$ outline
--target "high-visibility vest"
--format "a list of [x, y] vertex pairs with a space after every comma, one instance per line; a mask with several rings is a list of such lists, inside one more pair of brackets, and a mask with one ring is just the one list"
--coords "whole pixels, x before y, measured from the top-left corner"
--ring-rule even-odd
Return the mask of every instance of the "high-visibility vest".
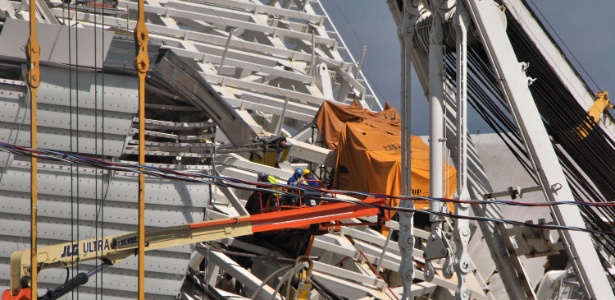
[[276, 178], [271, 175], [268, 175], [267, 180], [270, 182], [268, 183], [274, 184], [278, 184], [278, 182]]

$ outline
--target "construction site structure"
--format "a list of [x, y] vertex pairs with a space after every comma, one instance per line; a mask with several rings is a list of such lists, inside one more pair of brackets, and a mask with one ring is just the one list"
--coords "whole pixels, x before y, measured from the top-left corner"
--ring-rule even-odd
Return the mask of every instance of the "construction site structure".
[[[246, 203], [255, 188], [250, 185], [261, 171], [284, 181], [297, 168], [313, 170], [326, 185], [339, 173], [339, 153], [325, 146], [327, 138], [313, 123], [325, 100], [378, 112], [386, 108], [376, 97], [361, 70], [362, 60], [355, 62], [319, 0], [249, 1], [245, 0], [21, 1], [0, 0], [2, 27], [0, 33], [0, 146], [0, 202], [2, 221], [0, 259], [0, 284], [9, 300], [27, 293], [26, 273], [32, 276], [30, 298], [48, 289], [66, 291], [85, 299], [181, 299], [242, 297], [256, 299], [287, 299], [294, 284], [297, 297], [315, 299], [409, 299], [419, 297], [435, 299], [612, 299], [614, 243], [611, 224], [615, 216], [607, 203], [615, 197], [615, 186], [608, 180], [615, 171], [600, 158], [615, 154], [614, 129], [607, 93], [594, 95], [524, 0], [386, 0], [398, 28], [402, 61], [399, 142], [400, 196], [412, 197], [411, 77], [414, 69], [430, 106], [429, 166], [429, 216], [414, 209], [413, 201], [402, 201], [396, 218], [383, 224], [374, 219], [383, 208], [366, 200], [370, 208], [362, 208], [355, 198], [347, 198], [353, 204], [327, 204], [286, 212], [251, 214]], [[512, 158], [501, 162], [508, 169], [513, 163], [522, 174], [487, 175], [505, 167], [486, 165], [502, 157], [484, 158], [478, 140], [495, 140], [467, 134], [468, 103], [488, 123]], [[239, 225], [243, 220], [261, 220], [268, 231], [333, 221], [335, 230], [317, 235], [255, 235], [243, 240], [234, 236], [256, 233], [254, 223], [239, 234], [227, 224]], [[455, 208], [442, 204], [448, 188], [444, 165], [450, 162], [456, 169]], [[307, 248], [310, 274], [294, 280], [291, 275]], [[220, 225], [225, 236], [197, 237], [211, 223]], [[131, 253], [139, 255], [103, 270], [95, 259], [112, 262]], [[327, 214], [332, 205], [356, 208], [362, 213]], [[519, 207], [497, 206], [496, 198], [519, 199]], [[324, 184], [313, 193], [348, 193], [327, 189]], [[538, 208], [526, 203], [529, 192]], [[80, 259], [94, 251], [91, 262]], [[65, 282], [84, 283], [76, 289]]]

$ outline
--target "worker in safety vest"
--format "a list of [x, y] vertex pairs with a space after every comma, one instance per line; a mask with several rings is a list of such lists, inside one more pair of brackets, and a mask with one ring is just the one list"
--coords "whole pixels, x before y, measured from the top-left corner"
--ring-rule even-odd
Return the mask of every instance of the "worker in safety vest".
[[[261, 198], [263, 207], [269, 209], [269, 208], [277, 206], [278, 202], [278, 197], [281, 196], [277, 193], [269, 193], [261, 192]], [[271, 175], [267, 174], [263, 172], [259, 172], [257, 176], [258, 176], [258, 181], [261, 182], [266, 182], [272, 184], [278, 184], [278, 182], [276, 178]], [[276, 190], [274, 186], [269, 189]]]
[[[301, 168], [296, 168], [295, 171], [292, 176], [288, 179], [287, 184], [292, 186], [297, 185], [298, 181], [301, 180], [303, 173], [303, 169]], [[282, 197], [282, 205], [286, 205], [295, 206], [297, 203], [298, 198], [296, 195], [292, 194], [287, 194]], [[288, 192], [292, 193], [296, 193], [297, 192], [293, 189], [289, 189]]]
[[[303, 171], [303, 178], [296, 185], [302, 186], [306, 186], [319, 188], [320, 186], [319, 181], [312, 173], [308, 168]], [[303, 202], [304, 203], [310, 206], [316, 206], [320, 204], [320, 199], [319, 199], [321, 195], [320, 191], [310, 190], [304, 190], [303, 193], [306, 196]]]
[[303, 169], [301, 168], [297, 168], [292, 176], [288, 179], [287, 184], [288, 185], [296, 185], [298, 180], [300, 180], [302, 177], [303, 173]]
[[259, 172], [261, 173], [258, 173], [258, 181], [261, 182], [268, 182], [272, 184], [278, 184], [278, 182], [276, 178], [263, 172]]
[[304, 171], [303, 169], [303, 178], [296, 184], [299, 185], [306, 185], [316, 187], [320, 187], [319, 181], [313, 174], [309, 169], [305, 169]]

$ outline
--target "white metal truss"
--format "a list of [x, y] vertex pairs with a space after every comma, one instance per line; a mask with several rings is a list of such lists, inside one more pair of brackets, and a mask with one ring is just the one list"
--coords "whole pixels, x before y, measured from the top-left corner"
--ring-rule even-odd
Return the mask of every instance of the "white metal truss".
[[[507, 251], [505, 237], [494, 224], [479, 222], [483, 237], [489, 249], [497, 270], [494, 274], [493, 270], [484, 276], [501, 276], [508, 293], [513, 298], [525, 298], [525, 294], [518, 278], [525, 278], [522, 271], [516, 270], [515, 266], [520, 264], [516, 255]], [[473, 195], [483, 194], [492, 190], [491, 185], [476, 149], [468, 135], [468, 166], [469, 170], [468, 187]], [[413, 67], [424, 90], [428, 90], [428, 59], [426, 54], [415, 46], [410, 53]], [[472, 206], [475, 215], [481, 215], [496, 219], [504, 218], [498, 206], [486, 205], [481, 207]], [[456, 120], [455, 94], [450, 89], [446, 89], [446, 115], [448, 120]], [[449, 122], [446, 127], [446, 143], [448, 149], [452, 149], [452, 154], [457, 147], [458, 140], [455, 125]], [[388, 1], [394, 20], [399, 24], [402, 18], [399, 8], [396, 3]], [[459, 166], [459, 156], [453, 154], [452, 158], [456, 165]]]
[[[318, 146], [310, 124], [323, 101], [352, 102], [377, 110], [383, 108], [318, 0], [245, 1], [241, 0], [148, 0], [145, 8], [151, 40], [186, 63], [191, 83], [182, 82], [196, 95], [209, 86], [213, 92], [208, 99], [236, 111], [244, 129], [264, 138], [283, 132], [293, 136], [289, 156], [320, 167], [335, 167], [335, 153]], [[103, 56], [80, 51], [82, 69], [79, 74], [79, 105], [74, 104], [76, 81], [69, 82], [65, 64], [72, 57], [48, 55], [49, 66], [43, 68], [39, 121], [41, 145], [47, 148], [100, 156], [116, 160], [136, 154], [135, 143], [136, 80], [124, 74], [130, 72], [132, 44], [126, 33], [135, 26], [136, 1], [123, 1], [105, 12], [80, 2], [67, 5], [57, 0], [49, 2], [39, 1], [38, 21], [48, 23], [49, 35], [44, 38], [60, 53], [65, 36], [81, 29], [97, 33], [108, 32]], [[313, 250], [322, 259], [314, 264], [314, 277], [336, 295], [353, 299], [390, 299], [420, 296], [441, 297], [457, 290], [457, 298], [487, 299], [493, 296], [477, 274], [468, 255], [469, 221], [455, 222], [457, 281], [445, 278], [446, 270], [427, 282], [413, 283], [413, 279], [426, 280], [428, 276], [414, 273], [415, 261], [429, 265], [424, 251], [414, 248], [415, 241], [422, 246], [430, 234], [413, 228], [412, 213], [402, 212], [397, 229], [401, 229], [399, 244], [366, 227], [342, 227], [341, 233], [316, 237]], [[447, 4], [450, 10], [459, 1], [388, 1], [398, 24], [403, 56], [402, 194], [410, 196], [410, 71], [414, 67], [425, 90], [432, 95], [437, 124], [432, 149], [444, 144], [461, 152], [452, 158], [460, 170], [459, 199], [493, 193], [464, 125], [463, 71], [457, 81], [458, 99], [442, 80], [443, 41], [435, 39], [430, 51], [422, 49], [415, 25], [432, 13], [424, 9]], [[282, 168], [269, 167], [247, 160], [248, 152], [233, 153], [233, 143], [248, 137], [225, 134], [211, 111], [184, 94], [174, 93], [165, 77], [150, 77], [147, 110], [153, 113], [146, 119], [148, 158], [166, 167], [227, 176], [253, 181], [257, 172], [266, 172], [284, 181], [292, 173], [291, 163]], [[41, 166], [41, 220], [46, 231], [40, 234], [42, 244], [133, 230], [137, 220], [130, 212], [136, 199], [135, 175], [48, 163]], [[532, 102], [523, 73], [511, 51], [496, 1], [465, 1], [501, 80], [504, 93], [511, 105], [550, 201], [573, 198]], [[247, 295], [260, 299], [283, 298], [276, 290], [277, 282], [264, 280], [271, 268], [284, 266], [279, 262], [269, 265], [267, 260], [282, 253], [240, 240], [217, 241], [267, 258], [248, 271], [227, 254], [190, 246], [148, 253], [148, 295], [155, 299], [174, 299], [186, 274], [215, 287], [220, 270], [243, 284]], [[151, 228], [247, 214], [243, 204], [249, 193], [240, 189], [173, 182], [149, 177], [146, 189], [148, 197], [147, 223]], [[25, 158], [0, 153], [1, 219], [12, 221], [0, 231], [0, 239], [9, 247], [0, 247], [0, 273], [7, 274], [10, 251], [25, 247], [20, 240], [27, 235], [26, 180]], [[28, 105], [25, 101], [26, 85], [17, 78], [1, 78], [0, 83], [0, 102], [6, 109], [0, 113], [0, 138], [9, 143], [27, 145]], [[506, 249], [505, 236], [494, 224], [479, 223], [510, 298], [531, 298], [534, 291], [517, 256]], [[588, 294], [599, 299], [613, 298], [603, 273], [585, 271], [602, 269], [595, 255], [579, 256], [579, 243], [592, 244], [586, 234], [563, 232], [576, 271]], [[129, 261], [104, 277], [105, 299], [133, 299], [135, 262]], [[588, 93], [557, 49], [548, 43], [539, 48], [553, 66], [559, 66], [562, 79], [584, 108], [590, 107]], [[514, 15], [536, 39], [548, 39], [518, 0], [508, 0]], [[558, 224], [584, 227], [576, 208], [555, 209]], [[105, 75], [105, 105], [96, 101], [103, 61], [123, 71]], [[400, 274], [402, 285], [391, 289], [369, 265]], [[0, 0], [0, 9], [10, 18], [26, 18], [18, 3]], [[49, 288], [62, 281], [64, 274], [51, 272], [39, 278]], [[503, 218], [497, 207], [474, 208], [475, 214]], [[204, 276], [186, 268], [189, 256], [193, 270], [203, 258], [207, 266]], [[84, 287], [81, 297], [95, 298], [97, 280]], [[66, 213], [78, 207], [80, 226], [72, 223], [73, 216]], [[460, 38], [458, 59], [462, 58], [467, 39]], [[458, 10], [461, 34], [469, 25]], [[447, 262], [433, 258], [433, 266], [447, 269]], [[612, 120], [599, 124], [612, 135]], [[467, 206], [457, 206], [457, 214], [469, 215]], [[96, 211], [99, 203], [107, 205], [104, 216]], [[71, 30], [58, 30], [58, 24], [71, 25]], [[412, 208], [412, 201], [402, 201], [403, 207]], [[11, 47], [12, 54], [19, 55], [19, 47]], [[438, 181], [431, 192], [443, 189]], [[75, 182], [72, 174], [78, 169], [80, 176]], [[94, 225], [104, 220], [105, 230]], [[79, 205], [72, 201], [78, 190]], [[6, 280], [0, 277], [0, 286], [7, 286]], [[104, 145], [95, 141], [105, 135]], [[436, 13], [433, 18], [448, 19]], [[165, 69], [165, 75], [178, 69]], [[104, 118], [96, 112], [105, 110]]]
[[[573, 96], [579, 105], [587, 112], [594, 102], [595, 97], [591, 94], [586, 85], [578, 74], [569, 63], [569, 61], [554, 43], [550, 42], [545, 43], [539, 41], [549, 41], [550, 37], [545, 32], [522, 1], [516, 0], [507, 0], [503, 2], [508, 11], [510, 11], [512, 16], [517, 20], [519, 24], [535, 43], [535, 45], [541, 53], [543, 58], [546, 59], [550, 67], [554, 69], [560, 80], [566, 87]], [[597, 124], [608, 133], [612, 139], [615, 135], [615, 125], [611, 114], [604, 114], [602, 121]]]
[[[515, 254], [506, 248], [505, 233], [494, 227], [480, 222], [481, 229], [485, 232], [485, 237], [504, 283], [511, 298], [524, 298], [535, 297], [532, 286], [529, 281], [524, 268]], [[565, 83], [569, 89], [577, 89], [575, 96], [577, 100], [585, 104], [580, 105], [585, 108], [589, 107], [593, 98], [588, 93], [582, 82], [578, 78], [557, 49], [550, 41], [548, 37], [536, 23], [529, 14], [523, 5], [518, 1], [507, 1], [517, 6], [516, 10], [513, 14], [515, 18], [521, 19], [526, 18], [532, 20], [527, 24], [523, 24], [524, 28], [537, 44], [540, 44], [540, 49], [547, 58], [548, 62], [553, 65], [559, 62], [567, 65], [560, 67], [555, 67], [556, 73]], [[432, 94], [432, 90], [436, 85], [432, 82], [437, 82], [438, 76], [428, 76], [428, 71], [430, 74], [438, 68], [438, 64], [432, 64], [431, 55], [433, 51], [429, 51], [429, 57], [430, 65], [425, 64], [428, 60], [426, 42], [427, 38], [423, 37], [417, 38], [419, 45], [424, 48], [419, 50], [415, 49], [414, 53], [410, 54], [406, 53], [404, 58], [412, 57], [414, 67], [425, 90]], [[487, 19], [488, 18], [493, 22], [500, 22], [494, 27], [501, 31], [487, 38], [483, 34], [483, 44], [490, 43], [496, 44], [498, 48], [510, 43], [506, 34], [505, 26], [502, 26], [503, 15], [497, 15], [502, 13], [491, 6], [498, 6], [495, 2], [487, 1], [481, 1], [481, 9], [488, 7], [490, 12], [481, 11]], [[446, 126], [447, 132], [452, 134], [447, 136], [447, 144], [450, 149], [469, 151], [469, 153], [475, 153], [471, 142], [465, 142], [465, 131], [460, 126], [461, 122], [456, 125], [449, 123]], [[482, 172], [469, 172], [470, 176], [468, 183], [471, 197], [476, 197], [485, 187], [489, 190], [489, 184], [485, 177], [481, 176]], [[403, 13], [408, 5], [416, 5], [416, 3], [423, 3], [427, 6], [431, 5], [430, 9], [435, 10], [434, 6], [440, 1], [418, 1], [411, 4], [410, 2], [403, 2], [407, 6], [401, 7], [397, 6], [400, 3], [391, 1], [389, 5], [398, 24], [404, 23]], [[536, 161], [536, 151], [542, 151], [543, 147], [551, 147], [551, 141], [545, 136], [540, 137], [534, 136], [536, 140], [532, 141], [527, 141], [528, 137], [524, 136], [526, 143], [526, 147], [531, 153], [534, 161]], [[453, 155], [453, 159], [459, 168], [464, 168], [464, 161], [468, 160], [470, 167], [476, 170], [481, 170], [480, 161], [475, 154], [466, 155], [465, 154]], [[446, 98], [448, 102], [447, 106], [449, 111], [445, 114], [453, 119], [458, 118], [458, 122], [464, 117], [459, 110], [464, 108], [458, 106], [462, 104], [450, 102], [452, 98], [449, 94]], [[497, 208], [487, 206], [480, 208], [473, 207], [476, 214], [487, 216], [491, 218], [501, 218], [502, 215]], [[495, 69], [502, 67], [498, 64], [516, 64], [516, 58], [513, 53], [509, 50], [507, 58], [498, 61], [492, 60], [491, 62]], [[537, 125], [542, 127], [541, 119], [537, 116], [531, 125], [518, 120], [518, 112], [514, 112], [516, 119], [520, 122], [519, 127], [524, 126], [528, 128]], [[603, 289], [609, 290], [604, 274], [595, 275], [601, 279], [595, 284]], [[552, 155], [549, 162], [554, 164], [557, 169], [561, 171], [557, 158], [553, 152], [546, 153], [540, 155]], [[521, 99], [532, 99], [525, 97], [530, 94], [527, 88], [528, 83], [524, 77], [518, 83], [525, 83], [524, 87], [524, 97]], [[573, 224], [584, 227], [577, 210], [575, 208], [570, 214], [574, 215], [578, 223]], [[506, 79], [498, 81], [501, 83], [510, 84], [509, 76], [502, 77], [499, 69], [498, 70], [499, 77]], [[558, 198], [572, 200], [572, 194], [566, 194], [565, 198], [558, 189]], [[460, 81], [458, 76], [457, 86], [457, 92], [463, 91], [462, 81]], [[608, 127], [611, 120], [606, 120], [601, 126], [609, 133]], [[523, 109], [533, 109], [535, 114], [538, 114], [533, 104], [528, 108], [529, 104], [524, 104]], [[563, 172], [556, 183], [563, 182], [567, 185], [566, 180], [563, 176]], [[535, 169], [539, 172], [545, 172], [545, 167], [538, 165]], [[591, 266], [601, 268], [596, 258]], [[503, 87], [503, 91], [510, 103], [509, 94], [507, 90]], [[578, 269], [577, 267], [576, 272], [588, 272], [589, 269]], [[472, 15], [474, 23], [480, 23], [480, 20], [476, 20], [476, 16]], [[552, 192], [552, 188], [545, 184], [545, 189]], [[457, 75], [459, 76], [461, 66], [457, 65]], [[561, 217], [564, 215], [568, 216], [568, 213], [555, 213]], [[492, 51], [502, 55], [502, 51], [490, 49]], [[418, 18], [428, 17], [429, 11]], [[495, 30], [491, 23], [487, 27], [491, 30]], [[461, 141], [461, 145], [457, 145], [453, 140]], [[450, 113], [456, 106], [459, 111]], [[541, 144], [540, 149], [536, 149], [536, 144]], [[542, 173], [541, 178], [544, 182], [545, 175]], [[459, 232], [455, 232], [455, 236], [459, 237]], [[584, 242], [592, 244], [589, 239]], [[497, 35], [497, 39], [489, 40]], [[518, 74], [522, 74], [521, 67]], [[611, 295], [610, 291], [604, 293]], [[457, 60], [460, 60], [458, 52]], [[454, 128], [459, 129], [456, 133]], [[577, 259], [575, 254], [571, 255]], [[457, 297], [464, 297], [458, 294]], [[540, 143], [535, 141], [540, 139]], [[467, 188], [464, 183], [463, 188]], [[459, 288], [464, 288], [461, 284]], [[461, 225], [456, 222], [455, 225]], [[432, 23], [434, 18], [431, 18]], [[584, 274], [582, 276], [588, 276]]]
[[[490, 60], [495, 69], [500, 82], [502, 91], [511, 108], [541, 181], [546, 198], [550, 201], [564, 201], [573, 199], [572, 193], [539, 115], [528, 87], [529, 82], [521, 65], [517, 60], [507, 36], [505, 26], [500, 15], [502, 9], [495, 2], [470, 0], [467, 4], [470, 12], [480, 34], [481, 39], [487, 51]], [[605, 274], [595, 270], [602, 270], [596, 251], [584, 251], [580, 249], [593, 244], [588, 233], [562, 231], [568, 254], [582, 287], [588, 297], [599, 299], [613, 299], [614, 296]], [[585, 226], [577, 207], [552, 207], [557, 223], [566, 226], [583, 227]]]
[[[418, 4], [410, 0], [403, 1], [403, 9], [398, 26], [398, 33], [401, 45], [402, 69], [402, 88], [401, 92], [402, 110], [402, 119], [401, 142], [402, 154], [401, 162], [402, 172], [401, 187], [402, 195], [411, 195], [411, 124], [410, 120], [411, 110], [411, 78], [412, 62], [411, 55], [414, 44], [413, 40], [415, 29], [415, 24], [419, 14], [419, 9]], [[399, 242], [398, 244], [401, 254], [400, 262], [398, 272], [402, 281], [403, 292], [401, 299], [412, 299], [412, 285], [415, 274], [413, 253], [415, 241], [413, 234], [413, 221], [414, 213], [409, 211], [401, 211], [399, 217]], [[412, 201], [401, 201], [399, 206], [403, 207], [413, 209], [414, 205]]]

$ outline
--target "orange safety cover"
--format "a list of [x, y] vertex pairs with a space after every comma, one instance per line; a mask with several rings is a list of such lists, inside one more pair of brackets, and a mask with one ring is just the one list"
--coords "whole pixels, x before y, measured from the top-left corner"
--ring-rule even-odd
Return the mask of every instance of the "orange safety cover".
[[401, 120], [396, 108], [385, 105], [385, 110], [378, 112], [373, 112], [363, 108], [353, 102], [353, 105], [336, 104], [325, 100], [315, 117], [314, 122], [318, 129], [322, 137], [329, 149], [335, 150], [338, 146], [338, 141], [344, 124], [348, 122], [368, 124], [375, 128], [379, 128], [384, 131], [395, 133], [400, 131]]
[[[400, 131], [391, 132], [363, 123], [345, 123], [341, 129], [340, 137], [337, 146], [337, 167], [334, 179], [334, 189], [349, 190], [396, 195], [401, 195], [401, 142]], [[412, 196], [429, 197], [429, 147], [418, 137], [412, 135], [411, 140], [412, 153], [411, 158], [411, 190]], [[456, 188], [456, 170], [451, 166], [445, 163], [444, 169], [445, 185], [444, 197], [452, 197]], [[414, 201], [416, 209], [429, 209], [429, 202], [425, 200]], [[449, 210], [453, 211], [453, 205], [449, 202]], [[395, 200], [392, 205], [397, 206], [399, 202]]]

